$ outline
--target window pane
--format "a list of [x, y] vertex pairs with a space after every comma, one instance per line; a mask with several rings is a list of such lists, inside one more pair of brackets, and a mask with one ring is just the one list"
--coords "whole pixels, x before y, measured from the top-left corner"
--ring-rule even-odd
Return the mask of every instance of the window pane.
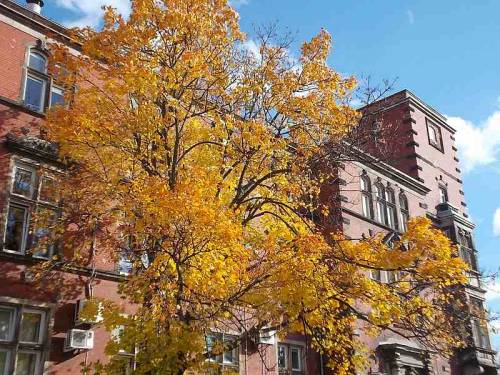
[[40, 190], [40, 195], [39, 199], [45, 202], [56, 203], [58, 199], [55, 180], [52, 178], [45, 176], [42, 178]]
[[436, 130], [432, 125], [428, 125], [428, 132], [429, 138], [432, 143], [437, 143], [437, 137]]
[[40, 72], [45, 73], [46, 71], [46, 59], [41, 54], [31, 52], [30, 55], [29, 60], [29, 64], [28, 62], [29, 67]]
[[278, 348], [278, 367], [281, 368], [286, 368], [286, 347], [282, 345], [279, 345]]
[[26, 84], [24, 101], [25, 105], [32, 109], [36, 111], [41, 111], [43, 108], [43, 99], [44, 95], [45, 83], [43, 80], [35, 78], [29, 75], [27, 78]]
[[36, 367], [37, 355], [34, 353], [19, 352], [17, 356], [15, 375], [34, 375], [35, 373]]
[[406, 232], [408, 228], [408, 224], [409, 216], [407, 212], [401, 212], [401, 219], [402, 231], [405, 232]]
[[[127, 254], [122, 254], [119, 256], [118, 263], [118, 272], [122, 275], [128, 275], [132, 272], [133, 266], [133, 262], [129, 259]], [[208, 339], [207, 337], [207, 341], [208, 343]]]
[[51, 99], [50, 103], [51, 107], [53, 107], [57, 105], [64, 105], [64, 93], [62, 89], [56, 87], [52, 87], [51, 92]]
[[0, 375], [8, 374], [7, 373], [7, 368], [6, 370], [7, 364], [7, 358], [8, 352], [0, 349]]
[[387, 189], [386, 192], [386, 200], [391, 203], [395, 203], [395, 198], [394, 193], [391, 189]]
[[400, 199], [400, 206], [402, 210], [408, 210], [408, 202], [406, 196], [401, 194], [399, 197]]
[[37, 312], [24, 312], [22, 315], [22, 320], [21, 325], [20, 336], [19, 340], [22, 342], [38, 343], [40, 340], [40, 332], [42, 321], [42, 314]]
[[13, 181], [12, 191], [13, 193], [21, 195], [28, 198], [32, 198], [33, 187], [34, 179], [34, 172], [27, 169], [16, 167], [15, 170], [14, 183]]
[[301, 370], [300, 361], [300, 349], [298, 348], [291, 348], [291, 361], [292, 369], [295, 370]]
[[224, 340], [223, 340], [225, 349], [226, 348], [231, 348], [223, 353], [223, 362], [233, 364], [238, 362], [238, 354], [236, 338], [233, 336], [228, 335], [224, 335]]
[[385, 223], [385, 208], [383, 203], [381, 202], [377, 202], [377, 213], [378, 221], [381, 223]]
[[5, 248], [12, 251], [21, 252], [23, 251], [23, 241], [25, 229], [26, 209], [20, 207], [14, 206], [10, 206], [8, 211], [7, 220], [5, 240]]
[[381, 281], [381, 271], [379, 270], [372, 270], [370, 271], [371, 273], [371, 278], [376, 281]]
[[397, 225], [396, 224], [396, 210], [394, 206], [390, 205], [388, 205], [387, 208], [387, 225], [392, 228], [395, 229], [396, 229]]
[[13, 322], [13, 318], [14, 310], [12, 309], [7, 308], [3, 307], [0, 307], [0, 340], [8, 341], [11, 340], [11, 333]]
[[54, 226], [56, 222], [57, 216], [56, 211], [51, 209], [42, 209], [42, 208], [37, 211], [35, 218], [36, 222], [36, 228], [33, 234], [31, 246], [32, 252], [34, 256], [48, 258], [52, 252], [54, 245], [52, 235]]
[[370, 198], [366, 195], [363, 194], [362, 197], [362, 203], [363, 215], [368, 218], [371, 218], [371, 202]]

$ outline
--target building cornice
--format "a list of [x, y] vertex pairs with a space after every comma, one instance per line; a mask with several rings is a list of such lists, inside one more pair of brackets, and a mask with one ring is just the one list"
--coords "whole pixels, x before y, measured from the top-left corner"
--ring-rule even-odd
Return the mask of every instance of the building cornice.
[[62, 42], [69, 45], [76, 50], [80, 50], [80, 45], [70, 38], [69, 29], [60, 24], [30, 10], [10, 0], [0, 0], [0, 14], [4, 15], [8, 18], [16, 21], [24, 25], [45, 35], [49, 35]]
[[426, 195], [431, 189], [416, 179], [394, 167], [371, 155], [370, 154], [352, 146], [349, 148], [357, 157], [354, 162], [360, 166], [366, 167], [383, 175], [400, 184], [405, 186], [422, 195]]
[[366, 109], [368, 109], [373, 106], [384, 101], [388, 101], [392, 98], [399, 96], [402, 96], [402, 98], [386, 107], [383, 107], [373, 112], [379, 112], [383, 112], [391, 108], [395, 107], [404, 103], [408, 103], [416, 107], [423, 112], [432, 120], [449, 131], [453, 134], [457, 131], [448, 124], [445, 116], [440, 113], [431, 106], [426, 103], [416, 95], [408, 89], [404, 89], [391, 95], [378, 100], [370, 104], [359, 109], [358, 110], [362, 112]]

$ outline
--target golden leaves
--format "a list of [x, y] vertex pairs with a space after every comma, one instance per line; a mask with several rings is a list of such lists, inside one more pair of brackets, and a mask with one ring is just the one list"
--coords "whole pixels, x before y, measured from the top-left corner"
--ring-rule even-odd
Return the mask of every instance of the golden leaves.
[[[204, 362], [204, 335], [215, 326], [244, 332], [274, 325], [282, 336], [296, 330], [311, 336], [314, 348], [326, 355], [336, 374], [346, 374], [361, 363], [362, 344], [352, 335], [353, 324], [363, 323], [367, 334], [396, 323], [410, 329], [419, 326], [429, 330], [438, 323], [442, 327], [434, 332], [446, 338], [442, 314], [449, 295], [447, 287], [464, 281], [463, 264], [454, 255], [448, 240], [424, 219], [415, 219], [400, 240], [389, 247], [378, 238], [357, 242], [326, 234], [314, 217], [333, 212], [332, 207], [319, 204], [321, 188], [336, 178], [332, 162], [329, 145], [338, 144], [358, 121], [359, 113], [344, 104], [355, 84], [354, 78], [344, 78], [327, 64], [331, 38], [324, 30], [302, 47], [299, 66], [292, 65], [285, 45], [261, 42], [259, 58], [242, 57], [237, 13], [223, 0], [135, 0], [127, 22], [110, 10], [106, 12], [103, 31], [87, 30], [81, 34], [84, 55], [70, 55], [58, 46], [54, 59], [65, 65], [76, 88], [71, 105], [51, 113], [46, 127], [51, 138], [60, 144], [62, 154], [74, 163], [62, 187], [64, 202], [64, 246], [76, 254], [74, 262], [83, 263], [91, 258], [90, 247], [101, 257], [116, 259], [122, 254], [132, 262], [132, 274], [119, 288], [123, 297], [138, 305], [138, 311], [126, 322], [125, 337], [139, 347], [137, 373], [168, 373], [200, 368]], [[393, 273], [395, 282], [381, 283], [369, 278], [370, 270]], [[120, 310], [108, 304], [107, 328], [117, 325]], [[113, 374], [115, 361], [103, 369]], [[110, 354], [118, 348], [111, 343]]]

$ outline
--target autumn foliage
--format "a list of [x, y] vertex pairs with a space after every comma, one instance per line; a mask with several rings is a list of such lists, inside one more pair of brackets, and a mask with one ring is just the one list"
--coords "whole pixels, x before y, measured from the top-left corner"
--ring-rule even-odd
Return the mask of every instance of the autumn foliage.
[[[447, 238], [422, 217], [411, 221], [408, 232], [389, 246], [378, 238], [347, 242], [341, 235], [319, 229], [314, 217], [329, 210], [318, 198], [322, 183], [330, 180], [334, 171], [310, 166], [329, 157], [329, 145], [338, 144], [357, 123], [359, 114], [347, 104], [356, 80], [343, 77], [327, 65], [332, 37], [324, 30], [302, 46], [298, 60], [291, 57], [286, 44], [272, 39], [270, 33], [260, 33], [257, 37], [258, 52], [246, 48], [245, 35], [239, 30], [237, 13], [223, 0], [133, 0], [131, 17], [126, 20], [107, 8], [102, 31], [76, 30], [74, 36], [82, 45], [82, 55], [73, 55], [61, 45], [53, 45], [53, 71], [65, 86], [70, 106], [51, 111], [46, 127], [47, 135], [59, 144], [61, 156], [68, 163], [68, 175], [62, 183], [63, 209], [60, 249], [66, 263], [90, 264], [92, 256], [106, 257], [115, 261], [124, 253], [133, 263], [131, 274], [120, 284], [120, 293], [139, 308], [135, 314], [125, 316], [110, 302], [104, 300], [106, 328], [125, 325], [121, 344], [138, 348], [136, 374], [178, 374], [206, 367], [205, 335], [211, 331], [236, 330], [247, 336], [265, 327], [275, 328], [283, 338], [290, 331], [309, 335], [312, 346], [324, 355], [335, 374], [346, 374], [363, 365], [364, 349], [352, 330], [356, 327], [375, 336], [380, 329], [392, 327], [407, 337], [415, 337], [433, 348], [445, 349], [457, 340], [444, 313], [451, 300], [450, 287], [464, 282], [463, 266]], [[117, 342], [109, 341], [110, 364], [94, 364], [99, 371], [111, 373], [121, 366]], [[370, 270], [388, 270], [398, 274], [397, 282], [383, 284], [370, 278]]]

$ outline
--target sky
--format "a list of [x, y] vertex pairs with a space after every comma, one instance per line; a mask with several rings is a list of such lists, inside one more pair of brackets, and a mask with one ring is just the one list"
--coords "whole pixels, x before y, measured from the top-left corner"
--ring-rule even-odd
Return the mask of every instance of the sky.
[[[329, 62], [336, 70], [346, 75], [371, 76], [374, 81], [397, 79], [395, 89], [409, 89], [448, 118], [448, 123], [457, 129], [456, 140], [460, 156], [466, 197], [471, 217], [476, 224], [475, 238], [481, 269], [487, 272], [496, 272], [500, 266], [500, 33], [500, 0], [469, 1], [465, 0], [424, 0], [386, 1], [360, 0], [355, 1], [335, 0], [231, 0], [241, 16], [241, 28], [248, 33], [250, 38], [255, 26], [276, 22], [284, 30], [289, 30], [296, 41], [291, 49], [293, 54], [303, 41], [310, 39], [323, 27], [333, 35], [334, 50]], [[67, 26], [84, 25], [98, 26], [101, 5], [112, 5], [125, 14], [129, 11], [129, 0], [45, 0], [43, 14]], [[500, 281], [489, 283], [487, 296], [490, 309], [500, 312]], [[500, 350], [500, 333], [494, 336], [494, 345]]]

